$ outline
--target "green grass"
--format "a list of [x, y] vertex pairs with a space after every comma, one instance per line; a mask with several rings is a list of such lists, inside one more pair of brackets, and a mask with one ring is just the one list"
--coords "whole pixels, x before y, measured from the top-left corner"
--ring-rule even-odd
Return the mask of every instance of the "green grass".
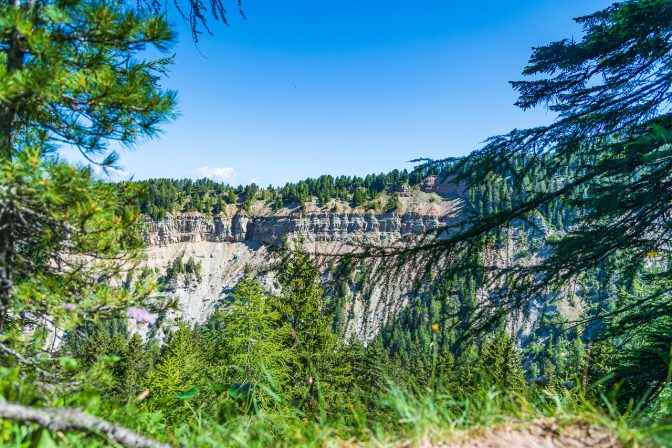
[[[214, 418], [211, 413], [194, 405], [190, 416], [175, 426], [167, 427], [160, 412], [148, 412], [141, 403], [117, 406], [102, 399], [93, 391], [64, 399], [56, 393], [52, 402], [46, 402], [31, 385], [23, 385], [13, 369], [1, 369], [5, 372], [0, 378], [4, 386], [0, 391], [7, 399], [35, 406], [80, 406], [90, 412], [176, 446], [197, 447], [246, 447], [289, 446], [314, 447], [414, 445], [470, 437], [503, 425], [522, 427], [537, 419], [552, 419], [560, 428], [580, 423], [594, 424], [607, 429], [627, 447], [672, 446], [672, 403], [669, 392], [652, 401], [634, 403], [622, 412], [605, 397], [591, 401], [582, 397], [578, 391], [557, 390], [551, 391], [535, 387], [523, 395], [508, 393], [483, 384], [462, 399], [431, 391], [416, 391], [395, 387], [377, 404], [373, 416], [357, 404], [332, 414], [323, 409], [318, 412], [319, 417], [308, 418], [286, 404], [278, 397], [273, 410], [247, 415], [232, 413]], [[92, 435], [73, 432], [52, 434], [35, 427], [4, 421], [0, 425], [0, 446], [49, 448], [53, 446], [77, 448], [107, 446], [118, 446], [103, 435]]]
[[281, 446], [325, 447], [336, 446], [383, 446], [414, 445], [476, 436], [480, 433], [504, 425], [523, 426], [537, 419], [552, 419], [560, 427], [583, 423], [593, 424], [605, 428], [615, 435], [625, 446], [634, 447], [655, 446], [672, 446], [672, 428], [661, 419], [654, 419], [649, 415], [633, 409], [621, 414], [605, 398], [596, 405], [572, 393], [535, 391], [526, 396], [505, 394], [492, 388], [481, 387], [467, 399], [456, 400], [449, 396], [429, 392], [413, 393], [395, 387], [381, 403], [381, 412], [374, 418], [367, 418], [361, 410], [352, 407], [349, 413], [327, 417], [320, 422], [306, 420], [297, 412], [288, 408], [284, 412], [234, 417], [222, 424], [194, 417], [193, 421], [175, 429], [173, 433], [175, 440], [189, 447], [230, 446], [252, 447]]

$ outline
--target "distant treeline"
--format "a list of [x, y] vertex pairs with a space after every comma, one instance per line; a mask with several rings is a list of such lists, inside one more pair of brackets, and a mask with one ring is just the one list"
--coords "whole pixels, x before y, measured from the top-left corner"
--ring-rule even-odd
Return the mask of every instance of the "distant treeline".
[[300, 181], [296, 183], [288, 183], [281, 187], [269, 186], [265, 189], [254, 183], [246, 186], [233, 186], [208, 179], [152, 179], [137, 182], [146, 187], [146, 193], [140, 203], [141, 212], [155, 219], [165, 216], [167, 212], [184, 212], [195, 211], [206, 214], [220, 214], [227, 204], [237, 204], [247, 211], [255, 200], [263, 200], [272, 203], [275, 208], [300, 206], [315, 198], [320, 205], [325, 205], [334, 199], [349, 202], [354, 206], [361, 206], [385, 193], [395, 195], [405, 186], [412, 187], [421, 183], [426, 176], [440, 173], [435, 167], [430, 170], [394, 170], [388, 173], [372, 174], [364, 177], [352, 176], [337, 176], [325, 175]]
[[[168, 213], [196, 211], [207, 215], [221, 214], [227, 204], [235, 204], [248, 212], [254, 201], [261, 200], [270, 203], [275, 210], [284, 207], [302, 207], [311, 200], [318, 200], [318, 205], [325, 206], [332, 200], [344, 201], [355, 207], [379, 206], [384, 212], [398, 208], [398, 193], [405, 188], [411, 188], [421, 184], [426, 177], [434, 175], [441, 177], [453, 173], [454, 167], [453, 163], [424, 165], [412, 171], [404, 170], [394, 170], [388, 173], [372, 174], [364, 177], [323, 175], [278, 187], [270, 186], [263, 188], [256, 184], [233, 186], [208, 179], [152, 179], [137, 182], [145, 187], [145, 194], [141, 197], [139, 205], [142, 213], [156, 219], [164, 217]], [[524, 200], [530, 191], [545, 192], [557, 187], [562, 178], [547, 175], [542, 168], [536, 166], [519, 179], [513, 179], [509, 172], [520, 172], [525, 162], [523, 158], [512, 158], [510, 169], [502, 170], [499, 177], [493, 177], [489, 182], [467, 189], [465, 199], [472, 210], [479, 214], [487, 214], [507, 209], [512, 202]], [[573, 212], [571, 207], [566, 207], [557, 201], [540, 206], [539, 212], [546, 220], [558, 228], [564, 228]], [[375, 202], [384, 194], [389, 195], [384, 205]], [[577, 162], [568, 163], [567, 171], [576, 169]]]

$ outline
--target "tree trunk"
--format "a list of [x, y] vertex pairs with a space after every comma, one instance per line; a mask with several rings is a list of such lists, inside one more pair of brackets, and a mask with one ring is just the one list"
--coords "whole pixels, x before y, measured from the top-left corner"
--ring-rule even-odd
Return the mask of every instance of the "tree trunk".
[[[0, 334], [3, 330], [9, 310], [12, 285], [12, 268], [14, 261], [13, 221], [12, 204], [5, 201], [0, 206]], [[10, 98], [0, 102], [0, 163], [11, 162], [14, 150], [13, 143], [15, 128], [21, 100]], [[13, 30], [7, 42], [7, 73], [10, 77], [14, 71], [22, 69], [24, 58], [24, 50], [22, 46], [22, 37], [18, 30]], [[13, 0], [13, 8], [21, 8], [21, 0]], [[0, 188], [7, 189], [12, 188], [12, 185], [0, 185]]]
[[119, 445], [130, 448], [171, 448], [168, 444], [157, 441], [118, 425], [87, 414], [78, 409], [66, 408], [34, 408], [15, 403], [0, 402], [0, 419], [16, 421], [25, 424], [36, 424], [56, 433], [63, 431], [80, 431], [108, 438], [114, 441]]
[[590, 365], [592, 346], [592, 342], [589, 338], [588, 342], [588, 346], [586, 354], [584, 369], [582, 380], [582, 393], [585, 397], [587, 390], [588, 379], [590, 371]]

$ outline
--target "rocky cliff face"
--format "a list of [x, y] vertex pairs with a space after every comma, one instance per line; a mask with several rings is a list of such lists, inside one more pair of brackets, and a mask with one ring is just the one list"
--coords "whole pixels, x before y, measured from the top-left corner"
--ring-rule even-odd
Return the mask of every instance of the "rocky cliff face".
[[[459, 217], [461, 200], [456, 189], [434, 182], [400, 196], [397, 210], [393, 212], [368, 211], [334, 203], [321, 208], [314, 205], [298, 209], [284, 209], [272, 212], [261, 205], [249, 214], [236, 208], [218, 216], [207, 216], [196, 213], [173, 214], [157, 221], [146, 220], [147, 265], [161, 275], [165, 273], [167, 266], [177, 258], [186, 260], [190, 257], [202, 266], [200, 281], [177, 281], [168, 284], [164, 294], [179, 299], [180, 311], [168, 316], [168, 321], [181, 318], [191, 322], [203, 322], [221, 300], [225, 299], [243, 276], [247, 265], [258, 271], [268, 265], [272, 258], [269, 248], [291, 242], [302, 244], [310, 251], [325, 253], [343, 252], [360, 243], [390, 244], [402, 238], [442, 227]], [[347, 300], [347, 313], [346, 331], [365, 340], [370, 339], [382, 323], [408, 304], [408, 294], [401, 287], [384, 294], [375, 288], [367, 292], [365, 297], [355, 290]], [[265, 281], [271, 286], [273, 280], [266, 276]], [[435, 193], [441, 187], [441, 195]]]
[[[283, 209], [274, 211], [260, 200], [245, 212], [230, 204], [219, 216], [207, 216], [196, 213], [172, 214], [158, 221], [146, 221], [147, 263], [160, 277], [174, 260], [193, 258], [202, 268], [200, 279], [169, 281], [164, 295], [178, 299], [179, 311], [169, 314], [157, 333], [158, 337], [178, 318], [194, 323], [204, 322], [217, 305], [226, 299], [250, 267], [271, 291], [274, 287], [272, 276], [266, 268], [278, 257], [271, 247], [289, 244], [302, 244], [307, 251], [319, 254], [343, 253], [362, 243], [385, 245], [458, 221], [462, 215], [463, 187], [428, 177], [422, 184], [413, 189], [406, 187], [397, 193], [396, 211], [378, 213], [389, 198], [382, 198], [368, 210], [333, 201], [327, 205], [307, 204], [301, 209]], [[364, 342], [370, 341], [385, 322], [410, 304], [412, 288], [408, 279], [398, 279], [394, 285], [368, 285], [360, 291], [354, 276], [341, 291], [342, 319], [347, 337], [354, 335]], [[535, 221], [536, 229], [509, 229], [505, 242], [483, 252], [484, 264], [505, 268], [521, 261], [520, 256], [527, 257], [521, 262], [533, 262], [544, 253], [543, 246], [551, 231], [540, 215]], [[540, 301], [531, 301], [527, 307], [509, 318], [509, 329], [522, 345], [526, 344], [534, 324], [546, 305]], [[579, 316], [583, 308], [581, 301], [563, 300], [557, 302], [558, 311], [572, 321]], [[479, 288], [476, 296], [485, 301], [493, 291]], [[530, 257], [530, 241], [538, 241], [531, 246], [538, 246]], [[142, 333], [148, 328], [135, 328]]]
[[[439, 182], [430, 178], [418, 188], [400, 193], [397, 210], [393, 212], [378, 212], [355, 208], [343, 203], [332, 203], [323, 208], [311, 203], [302, 209], [282, 209], [274, 212], [261, 202], [245, 213], [232, 206], [219, 216], [207, 216], [196, 213], [173, 214], [157, 221], [148, 220], [146, 224], [147, 254], [147, 265], [159, 275], [165, 274], [167, 266], [177, 259], [185, 260], [192, 258], [201, 265], [201, 279], [171, 281], [166, 286], [165, 295], [178, 299], [180, 311], [167, 315], [166, 328], [176, 319], [184, 319], [192, 323], [204, 322], [215, 307], [229, 296], [250, 266], [254, 272], [261, 272], [275, 260], [271, 247], [290, 243], [301, 244], [310, 252], [322, 254], [342, 253], [361, 243], [388, 245], [404, 238], [444, 226], [459, 219], [461, 215], [461, 189], [457, 186]], [[344, 300], [345, 331], [349, 335], [354, 335], [366, 342], [374, 336], [382, 324], [409, 304], [411, 286], [400, 281], [392, 288], [369, 287], [366, 291], [350, 290]], [[511, 264], [516, 255], [516, 236], [511, 234], [506, 245], [484, 255], [490, 264], [504, 267]], [[511, 331], [521, 336], [527, 335], [538, 311], [532, 308], [524, 312], [526, 318], [518, 318], [511, 322]], [[273, 289], [273, 279], [269, 274], [259, 275], [269, 289]], [[563, 314], [576, 314], [574, 309], [566, 309]], [[478, 291], [484, 297], [489, 291]]]
[[253, 217], [243, 214], [237, 214], [233, 217], [219, 216], [206, 216], [196, 213], [169, 215], [160, 221], [147, 221], [147, 240], [150, 246], [165, 246], [178, 243], [194, 243], [198, 242], [229, 243], [253, 242], [261, 244], [277, 245], [282, 244], [284, 239], [296, 240], [301, 239], [307, 242], [332, 242], [349, 243], [360, 237], [369, 242], [382, 243], [390, 243], [408, 234], [417, 234], [441, 227], [454, 216], [436, 212], [425, 214], [417, 212], [401, 213], [390, 212], [381, 214], [359, 212], [343, 213], [320, 212], [304, 215], [296, 214], [288, 215]]

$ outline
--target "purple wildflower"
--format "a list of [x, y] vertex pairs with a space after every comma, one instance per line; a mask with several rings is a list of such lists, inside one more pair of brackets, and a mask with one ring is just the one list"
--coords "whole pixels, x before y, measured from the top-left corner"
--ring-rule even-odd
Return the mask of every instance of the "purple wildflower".
[[157, 319], [157, 314], [151, 312], [144, 308], [130, 307], [128, 310], [128, 315], [139, 323], [145, 322], [151, 325], [155, 323]]
[[76, 305], [72, 303], [65, 303], [61, 305], [61, 308], [69, 312], [74, 312], [76, 309]]

